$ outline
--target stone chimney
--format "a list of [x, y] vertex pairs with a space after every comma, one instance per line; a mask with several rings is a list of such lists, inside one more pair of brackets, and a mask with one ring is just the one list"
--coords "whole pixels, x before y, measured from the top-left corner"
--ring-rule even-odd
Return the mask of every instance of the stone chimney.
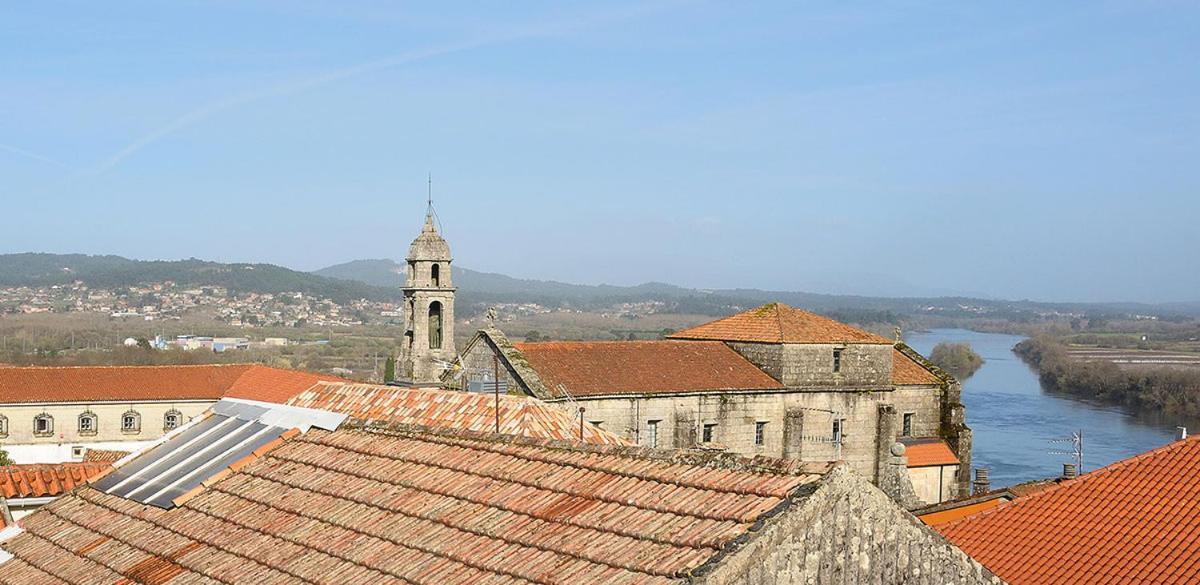
[[1188, 438], [1187, 428], [1183, 426], [1179, 426], [1177, 429], [1177, 435], [1176, 440], [1184, 440]]
[[1076, 464], [1070, 463], [1064, 463], [1063, 468], [1062, 479], [1072, 479], [1078, 476], [1078, 472]]
[[976, 495], [985, 493], [990, 491], [990, 482], [987, 468], [977, 467], [975, 470], [975, 477], [973, 485], [973, 494]]

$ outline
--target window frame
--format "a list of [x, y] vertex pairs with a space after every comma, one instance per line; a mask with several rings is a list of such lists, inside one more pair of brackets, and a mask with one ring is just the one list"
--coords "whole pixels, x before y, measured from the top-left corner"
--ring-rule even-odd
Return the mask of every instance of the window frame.
[[[36, 437], [49, 437], [54, 435], [54, 417], [48, 413], [44, 412], [34, 416], [33, 435]], [[46, 421], [46, 430], [39, 430], [39, 422]]]
[[[121, 432], [124, 434], [140, 434], [142, 429], [142, 415], [132, 408], [121, 414]], [[126, 425], [126, 418], [132, 416], [134, 422], [132, 428], [131, 428]]]
[[9, 432], [8, 425], [8, 419], [5, 415], [0, 415], [0, 438], [4, 438], [8, 436]]
[[754, 426], [754, 445], [757, 447], [761, 447], [765, 446], [765, 439], [766, 427], [769, 421], [755, 421]]
[[718, 425], [718, 423], [703, 423], [701, 431], [701, 442], [706, 444], [714, 442]]
[[835, 443], [844, 442], [846, 437], [845, 428], [845, 418], [835, 418], [832, 422], [832, 442]]
[[651, 419], [646, 422], [647, 430], [647, 439], [644, 445], [651, 448], [659, 448], [659, 427], [662, 419]]
[[[181, 427], [184, 423], [182, 414], [179, 410], [172, 408], [164, 413], [163, 418], [163, 430], [168, 432]], [[168, 419], [173, 416], [177, 417], [177, 421], [173, 426], [168, 424]]]
[[912, 437], [912, 432], [913, 422], [915, 419], [915, 412], [907, 412], [902, 414], [902, 421], [901, 436], [906, 437]]
[[832, 352], [832, 373], [838, 374], [842, 372], [842, 361], [844, 350], [846, 348], [834, 348]]
[[[77, 418], [77, 433], [81, 436], [94, 436], [98, 434], [98, 415], [90, 410], [85, 410], [84, 412], [79, 414]], [[84, 420], [90, 421], [90, 429], [84, 429]]]

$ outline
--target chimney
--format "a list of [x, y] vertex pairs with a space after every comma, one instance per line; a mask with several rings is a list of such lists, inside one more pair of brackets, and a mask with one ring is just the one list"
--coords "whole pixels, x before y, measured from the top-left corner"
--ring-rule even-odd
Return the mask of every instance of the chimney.
[[975, 469], [975, 477], [973, 485], [973, 494], [977, 495], [990, 491], [990, 483], [987, 468], [979, 467]]
[[1187, 428], [1183, 426], [1177, 426], [1177, 440], [1184, 440], [1188, 438]]
[[1078, 472], [1076, 464], [1070, 463], [1064, 463], [1063, 468], [1062, 479], [1072, 479], [1078, 476]]

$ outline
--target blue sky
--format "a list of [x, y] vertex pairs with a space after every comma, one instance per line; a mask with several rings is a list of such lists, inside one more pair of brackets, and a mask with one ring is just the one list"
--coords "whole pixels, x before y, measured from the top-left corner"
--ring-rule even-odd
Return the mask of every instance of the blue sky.
[[113, 253], [133, 257], [264, 261], [306, 270], [357, 258], [402, 257], [423, 218], [426, 173], [433, 172], [435, 203], [459, 265], [518, 276], [588, 283], [632, 284], [652, 280], [701, 287], [742, 287], [894, 295], [965, 292], [1007, 298], [1168, 301], [1200, 299], [1200, 66], [1200, 7], [1185, 2], [975, 3], [733, 3], [673, 1], [627, 3], [465, 3], [456, 8], [387, 3], [31, 3], [0, 8], [0, 251]]

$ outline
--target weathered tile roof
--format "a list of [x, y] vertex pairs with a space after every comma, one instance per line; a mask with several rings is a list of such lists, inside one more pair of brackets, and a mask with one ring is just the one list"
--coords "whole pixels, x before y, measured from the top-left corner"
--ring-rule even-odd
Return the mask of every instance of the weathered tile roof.
[[822, 343], [893, 344], [891, 340], [885, 338], [823, 316], [791, 307], [782, 303], [773, 303], [668, 335], [672, 339], [696, 339], [741, 342], [780, 343]]
[[941, 385], [943, 380], [926, 366], [899, 349], [893, 347], [892, 383], [899, 386], [908, 385]]
[[659, 340], [654, 341], [566, 342], [519, 343], [514, 346], [538, 375], [553, 397], [561, 397], [560, 384], [574, 397], [622, 394], [696, 392], [701, 391], [782, 389], [782, 384], [721, 342]]
[[280, 402], [321, 380], [341, 380], [333, 376], [274, 368], [252, 364], [231, 364], [225, 365], [123, 366], [40, 367], [0, 367], [0, 403], [139, 401], [148, 400], [216, 400], [226, 396], [267, 401]]
[[86, 488], [52, 502], [23, 521], [25, 532], [0, 545], [13, 559], [0, 565], [0, 582], [115, 582], [124, 579], [162, 584], [220, 582], [289, 583], [670, 583], [679, 579], [742, 542], [756, 523], [805, 498], [831, 466], [618, 447], [567, 447], [524, 439], [394, 427], [387, 429], [314, 430], [285, 442], [172, 510], [153, 508]]
[[904, 437], [897, 440], [906, 447], [905, 455], [908, 461], [907, 467], [913, 468], [918, 467], [952, 465], [958, 465], [960, 461], [945, 441], [939, 438], [912, 438]]
[[32, 498], [56, 496], [71, 490], [106, 471], [111, 467], [111, 463], [91, 462], [81, 463], [35, 464], [20, 464], [0, 467], [0, 497], [9, 498]]
[[[373, 422], [389, 422], [481, 432], [492, 432], [495, 427], [496, 400], [494, 395], [452, 391], [363, 384], [321, 383], [300, 393], [289, 401], [289, 405], [344, 413], [353, 418]], [[580, 425], [580, 420], [559, 407], [527, 397], [500, 395], [500, 433], [542, 439], [578, 441], [582, 430], [584, 443], [621, 445], [629, 443], [621, 437], [587, 423]]]
[[1127, 583], [1200, 583], [1200, 472], [1200, 437], [1192, 437], [1062, 482], [989, 511], [938, 527], [943, 535], [1008, 582], [1013, 584], [1122, 582]]
[[931, 526], [940, 526], [999, 506], [1009, 501], [1002, 497], [992, 497], [982, 500], [963, 504], [958, 506], [918, 515], [919, 520]]
[[85, 452], [83, 458], [83, 462], [99, 462], [114, 463], [129, 455], [132, 452], [117, 450], [108, 450], [89, 448]]

